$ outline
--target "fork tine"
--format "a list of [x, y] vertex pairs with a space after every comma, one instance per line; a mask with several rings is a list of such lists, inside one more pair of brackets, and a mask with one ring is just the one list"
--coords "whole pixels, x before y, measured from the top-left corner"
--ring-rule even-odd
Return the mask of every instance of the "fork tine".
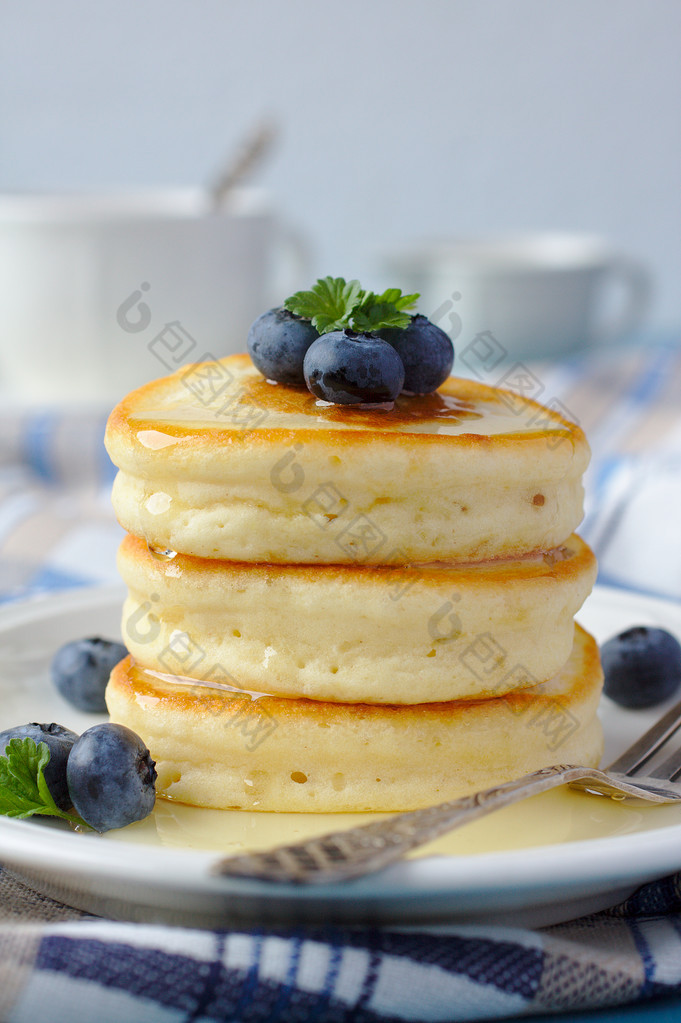
[[[661, 719], [657, 722], [606, 769], [631, 776], [650, 760], [666, 743], [669, 739], [681, 727], [681, 700], [666, 712]], [[655, 777], [667, 777], [669, 776], [656, 774]]]
[[675, 781], [681, 772], [681, 747], [675, 751], [653, 770], [647, 773], [648, 777], [662, 780]]

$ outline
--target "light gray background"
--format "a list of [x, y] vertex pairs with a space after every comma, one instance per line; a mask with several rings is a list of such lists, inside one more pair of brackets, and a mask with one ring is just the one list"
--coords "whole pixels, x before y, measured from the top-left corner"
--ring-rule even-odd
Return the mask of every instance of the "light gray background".
[[651, 322], [657, 326], [681, 325], [680, 288], [681, 188], [681, 0], [288, 0], [7, 0], [0, 4], [0, 190], [93, 188], [103, 186], [201, 183], [262, 114], [271, 114], [281, 123], [280, 145], [260, 177], [287, 218], [306, 232], [314, 246], [316, 272], [373, 278], [381, 251], [410, 239], [528, 229], [594, 230], [650, 264], [657, 286]]

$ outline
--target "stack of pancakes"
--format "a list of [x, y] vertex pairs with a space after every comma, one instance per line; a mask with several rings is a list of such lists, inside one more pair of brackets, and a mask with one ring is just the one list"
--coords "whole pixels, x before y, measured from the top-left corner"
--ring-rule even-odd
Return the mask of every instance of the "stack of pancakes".
[[595, 642], [572, 621], [596, 579], [595, 558], [573, 531], [581, 519], [588, 446], [580, 428], [525, 398], [480, 384], [451, 377], [434, 395], [399, 398], [393, 411], [327, 406], [308, 392], [266, 382], [245, 355], [186, 367], [131, 394], [113, 412], [107, 428], [107, 449], [119, 469], [113, 503], [128, 534], [120, 550], [120, 571], [129, 591], [123, 614], [123, 636], [132, 656], [115, 668], [106, 694], [111, 717], [140, 733], [157, 761], [159, 794], [202, 806], [287, 811], [403, 810], [461, 795], [557, 762], [598, 763], [602, 739], [596, 712], [602, 680]]

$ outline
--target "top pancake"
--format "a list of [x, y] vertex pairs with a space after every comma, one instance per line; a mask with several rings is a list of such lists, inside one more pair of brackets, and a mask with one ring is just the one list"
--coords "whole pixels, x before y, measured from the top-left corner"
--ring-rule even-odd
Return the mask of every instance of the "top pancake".
[[581, 520], [583, 495], [581, 478], [590, 457], [587, 442], [579, 427], [524, 397], [468, 380], [449, 378], [434, 395], [399, 398], [392, 412], [322, 405], [306, 390], [268, 383], [244, 354], [213, 362], [194, 364], [132, 392], [110, 415], [106, 437], [107, 450], [120, 470], [114, 488], [114, 505], [123, 527], [153, 545], [201, 557], [273, 563], [381, 563], [442, 560], [472, 560], [551, 549], [565, 541]]

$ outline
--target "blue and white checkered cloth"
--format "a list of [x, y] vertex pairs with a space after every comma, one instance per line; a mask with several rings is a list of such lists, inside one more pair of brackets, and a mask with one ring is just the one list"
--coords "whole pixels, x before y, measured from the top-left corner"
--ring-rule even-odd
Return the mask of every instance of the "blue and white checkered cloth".
[[[206, 931], [114, 922], [84, 917], [57, 923], [0, 923], [0, 1019], [5, 1023], [86, 1023], [168, 1023], [234, 1021], [238, 1023], [295, 1023], [314, 1020], [329, 1023], [377, 1023], [381, 1021], [470, 1021], [567, 1012], [572, 1020], [578, 1010], [643, 1002], [681, 992], [681, 895], [678, 878], [646, 885], [625, 904], [606, 913], [535, 932], [509, 927], [457, 926], [425, 929], [312, 927], [289, 929]], [[19, 880], [0, 873], [0, 894], [9, 905], [22, 903], [27, 894]], [[56, 918], [63, 908], [43, 898], [36, 911], [47, 920]]]
[[[511, 927], [353, 928], [254, 929], [215, 932], [98, 920], [49, 900], [0, 867], [0, 1021], [171, 1023], [178, 1021], [342, 1021], [479, 1020], [554, 1013], [648, 1001], [666, 993], [681, 996], [681, 877], [650, 883], [621, 907], [582, 920], [536, 931]], [[681, 344], [664, 343], [578, 356], [555, 365], [530, 367], [545, 403], [554, 399], [583, 425], [595, 453], [587, 481], [587, 514], [582, 532], [600, 558], [601, 580], [681, 600]], [[110, 510], [109, 491], [114, 472], [101, 446], [105, 414], [90, 412], [5, 413], [0, 413], [0, 600], [7, 601], [54, 589], [115, 580], [114, 553], [122, 534]]]

